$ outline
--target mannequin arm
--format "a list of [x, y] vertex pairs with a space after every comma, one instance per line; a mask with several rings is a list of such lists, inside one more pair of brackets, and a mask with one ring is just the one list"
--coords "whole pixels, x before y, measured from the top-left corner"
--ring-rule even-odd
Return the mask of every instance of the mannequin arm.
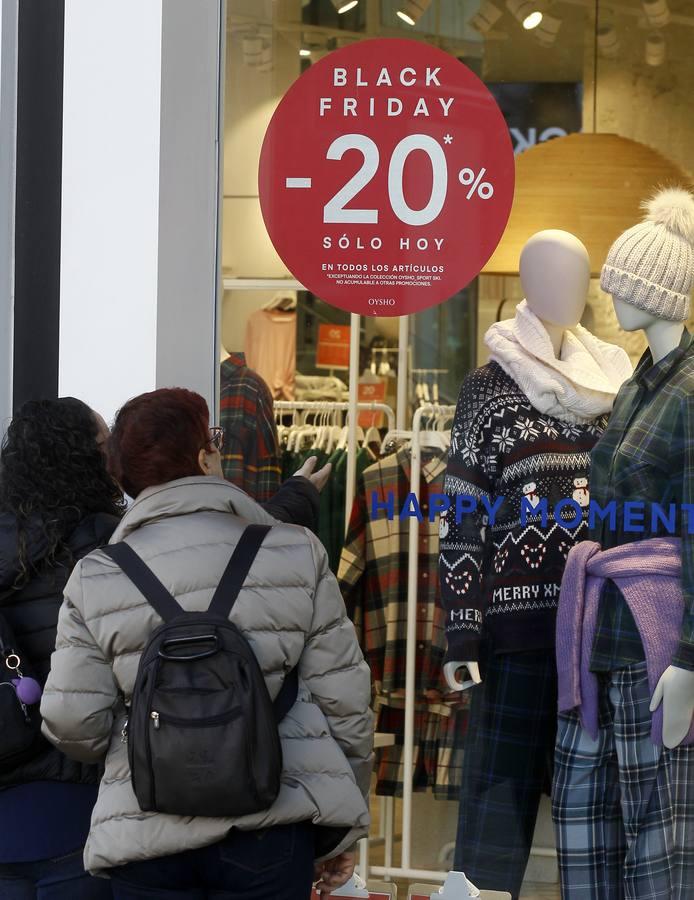
[[[482, 682], [478, 663], [473, 661], [452, 661], [445, 664], [443, 668], [444, 677], [450, 689], [456, 691], [463, 691], [473, 686]], [[457, 677], [457, 673], [465, 667], [470, 675], [470, 679], [462, 681]]]
[[661, 677], [653, 694], [649, 710], [654, 713], [662, 701], [663, 707], [663, 742], [666, 747], [671, 749], [678, 746], [688, 734], [694, 717], [694, 672], [670, 665], [665, 671]]

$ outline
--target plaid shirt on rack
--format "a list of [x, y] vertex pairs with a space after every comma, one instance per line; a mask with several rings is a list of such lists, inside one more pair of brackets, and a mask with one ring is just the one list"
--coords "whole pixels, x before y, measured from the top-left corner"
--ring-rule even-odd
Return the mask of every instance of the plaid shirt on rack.
[[[462, 783], [462, 771], [469, 710], [469, 691], [441, 702], [418, 703], [415, 708], [413, 762], [413, 791], [432, 790], [436, 799], [458, 801]], [[376, 732], [396, 735], [394, 746], [377, 749], [375, 755], [375, 767], [377, 780], [375, 794], [387, 796], [402, 796], [404, 781], [404, 736], [405, 703], [403, 697], [389, 697], [386, 704], [379, 701], [376, 706], [377, 713]]]
[[[608, 516], [601, 522], [598, 516], [589, 537], [606, 549], [637, 540], [669, 534], [662, 522], [652, 523], [650, 504], [658, 503], [667, 514], [670, 503], [676, 506], [676, 530], [682, 541], [682, 583], [685, 605], [679, 647], [671, 663], [694, 671], [694, 506], [686, 511], [686, 505], [694, 503], [694, 341], [685, 328], [679, 346], [654, 366], [649, 349], [640, 359], [633, 377], [619, 390], [607, 428], [591, 453], [590, 498], [603, 508], [616, 500], [615, 529]], [[621, 594], [612, 584], [603, 593], [597, 633], [590, 665], [593, 670], [618, 668], [636, 661], [640, 642], [635, 623]], [[625, 529], [625, 504], [628, 500], [643, 503], [638, 530]], [[631, 529], [635, 522], [626, 522]]]
[[[357, 485], [357, 492], [338, 572], [338, 579], [349, 614], [356, 627], [375, 682], [387, 693], [405, 689], [409, 518], [400, 519], [400, 513], [410, 492], [410, 454], [403, 448], [364, 471]], [[420, 697], [428, 690], [442, 688], [441, 666], [445, 649], [444, 614], [438, 600], [438, 558], [439, 546], [438, 521], [429, 522], [429, 495], [442, 492], [446, 454], [438, 453], [422, 464], [422, 475], [417, 496], [424, 520], [419, 527], [416, 690]], [[394, 513], [390, 519], [383, 505], [388, 502], [390, 493], [393, 499]], [[373, 494], [380, 505], [377, 517], [371, 518]]]
[[221, 387], [220, 424], [225, 430], [225, 444], [222, 456], [222, 464], [225, 478], [243, 490], [259, 503], [267, 502], [279, 489], [281, 476], [280, 456], [272, 400], [268, 387], [260, 376], [246, 365], [244, 354], [234, 353], [221, 363]]

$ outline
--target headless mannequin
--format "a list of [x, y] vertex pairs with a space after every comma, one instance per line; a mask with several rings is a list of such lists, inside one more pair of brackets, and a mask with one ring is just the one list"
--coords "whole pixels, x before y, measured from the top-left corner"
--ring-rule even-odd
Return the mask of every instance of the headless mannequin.
[[[651, 701], [650, 709], [653, 713], [662, 701], [663, 707], [663, 742], [666, 747], [671, 749], [679, 745], [688, 732], [694, 717], [694, 672], [670, 665], [665, 671], [658, 682]], [[612, 297], [617, 318], [621, 327], [628, 332], [643, 330], [646, 336], [654, 364], [660, 361], [678, 346], [682, 333], [682, 323], [661, 319], [622, 300], [616, 296]]]
[[[531, 310], [541, 321], [551, 341], [555, 356], [559, 356], [565, 329], [574, 327], [579, 323], [585, 308], [590, 279], [590, 263], [587, 250], [580, 240], [570, 233], [559, 230], [547, 230], [536, 233], [528, 240], [520, 255], [520, 278], [526, 301]], [[443, 666], [444, 677], [451, 690], [462, 691], [482, 682], [479, 665], [476, 661], [450, 661]], [[469, 678], [459, 677], [467, 670]], [[681, 325], [675, 343], [680, 340], [681, 330]]]

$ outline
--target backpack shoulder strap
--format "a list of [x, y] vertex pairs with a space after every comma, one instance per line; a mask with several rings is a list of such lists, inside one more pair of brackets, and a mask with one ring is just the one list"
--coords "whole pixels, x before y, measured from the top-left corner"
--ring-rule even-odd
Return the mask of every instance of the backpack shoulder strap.
[[[231, 557], [209, 607], [209, 612], [228, 618], [263, 541], [271, 527], [255, 524], [246, 527]], [[281, 721], [296, 701], [298, 693], [298, 674], [296, 669], [292, 669], [287, 675], [280, 691], [273, 704], [276, 722]]]
[[255, 558], [266, 535], [271, 530], [271, 526], [253, 524], [246, 527], [229, 561], [209, 606], [208, 611], [224, 618], [228, 618]]
[[279, 723], [293, 706], [297, 699], [298, 693], [298, 673], [296, 667], [288, 673], [282, 686], [273, 704], [276, 721]]
[[135, 551], [126, 543], [122, 542], [100, 548], [116, 563], [139, 590], [162, 619], [166, 622], [185, 612], [173, 596]]

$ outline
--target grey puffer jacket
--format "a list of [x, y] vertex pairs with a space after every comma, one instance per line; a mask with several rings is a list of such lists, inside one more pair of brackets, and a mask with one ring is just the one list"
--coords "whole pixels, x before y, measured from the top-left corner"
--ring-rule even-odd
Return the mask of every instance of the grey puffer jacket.
[[[241, 818], [187, 818], [141, 811], [132, 789], [126, 749], [121, 736], [141, 654], [148, 636], [162, 621], [128, 579], [102, 551], [94, 551], [78, 563], [66, 587], [50, 673], [41, 704], [44, 734], [65, 754], [82, 762], [106, 760], [84, 856], [87, 871], [105, 874], [110, 867], [192, 849], [220, 841], [233, 825], [245, 830], [309, 820], [319, 825], [350, 829], [329, 855], [336, 855], [366, 833], [369, 821], [367, 800], [372, 758], [372, 715], [370, 709], [370, 676], [322, 545], [307, 529], [296, 526], [276, 524], [266, 537], [230, 617], [251, 643], [273, 699], [280, 689], [286, 665], [299, 668], [300, 688], [298, 700], [279, 726], [284, 762], [280, 795], [268, 811]], [[246, 523], [274, 523], [265, 511], [239, 489], [215, 477], [190, 477], [148, 489], [136, 499], [113, 535], [111, 544], [126, 539], [186, 610], [205, 610]]]

